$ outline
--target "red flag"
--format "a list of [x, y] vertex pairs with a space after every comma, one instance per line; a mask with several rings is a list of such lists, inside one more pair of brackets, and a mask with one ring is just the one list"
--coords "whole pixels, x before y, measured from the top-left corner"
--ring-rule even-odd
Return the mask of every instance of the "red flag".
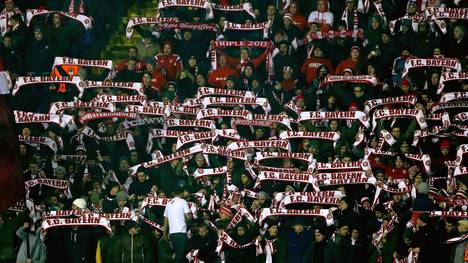
[[5, 210], [17, 201], [24, 198], [24, 185], [22, 177], [20, 161], [18, 151], [18, 143], [16, 131], [14, 128], [14, 121], [12, 111], [7, 102], [10, 95], [0, 95], [0, 211]]

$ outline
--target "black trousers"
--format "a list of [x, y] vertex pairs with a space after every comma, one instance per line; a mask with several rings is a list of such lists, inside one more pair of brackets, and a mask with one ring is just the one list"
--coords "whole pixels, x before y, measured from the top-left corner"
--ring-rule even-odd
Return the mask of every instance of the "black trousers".
[[186, 258], [188, 241], [187, 234], [185, 233], [174, 233], [169, 235], [172, 246], [175, 253], [175, 263], [183, 263], [187, 262]]

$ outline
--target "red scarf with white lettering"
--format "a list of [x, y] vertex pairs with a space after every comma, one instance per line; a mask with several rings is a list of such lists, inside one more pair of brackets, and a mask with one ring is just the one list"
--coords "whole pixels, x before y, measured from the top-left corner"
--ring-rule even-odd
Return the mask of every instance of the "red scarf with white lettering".
[[83, 123], [87, 121], [91, 121], [94, 120], [111, 118], [124, 119], [138, 119], [140, 118], [138, 114], [137, 113], [129, 112], [88, 112], [86, 113], [80, 117], [80, 122]]

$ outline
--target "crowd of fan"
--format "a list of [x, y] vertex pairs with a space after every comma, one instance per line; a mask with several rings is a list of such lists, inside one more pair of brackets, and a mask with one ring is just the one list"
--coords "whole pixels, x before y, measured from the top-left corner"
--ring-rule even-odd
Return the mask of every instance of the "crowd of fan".
[[[223, 116], [210, 117], [217, 130], [226, 129], [230, 135], [178, 145], [183, 135], [209, 130], [202, 126], [167, 126], [166, 119], [140, 116], [145, 119], [134, 121], [115, 118], [79, 122], [84, 113], [100, 110], [84, 108], [64, 110], [75, 118], [76, 129], [67, 129], [58, 125], [36, 123], [18, 124], [18, 133], [23, 136], [49, 137], [57, 146], [56, 152], [44, 145], [21, 142], [19, 148], [24, 181], [48, 178], [69, 181], [67, 191], [42, 184], [28, 189], [28, 200], [34, 203], [26, 214], [14, 208], [0, 215], [0, 262], [26, 262], [28, 248], [33, 262], [93, 262], [98, 258], [104, 262], [456, 262], [468, 260], [467, 178], [462, 171], [452, 182], [454, 170], [466, 164], [457, 151], [467, 140], [463, 128], [453, 117], [467, 108], [461, 103], [444, 109], [450, 123], [435, 131], [442, 117], [434, 118], [433, 110], [443, 94], [468, 91], [467, 77], [447, 83], [442, 93], [438, 92], [441, 76], [446, 67], [422, 67], [404, 73], [406, 62], [412, 58], [459, 59], [462, 73], [468, 69], [468, 37], [464, 18], [435, 20], [415, 19], [426, 12], [420, 8], [449, 7], [467, 11], [467, 2], [438, 0], [418, 1], [328, 1], [324, 0], [296, 1], [254, 0], [251, 11], [223, 11], [214, 7], [214, 18], [208, 17], [205, 9], [180, 6], [158, 9], [158, 18], [177, 18], [179, 22], [215, 24], [217, 31], [162, 30], [158, 23], [133, 27], [142, 37], [142, 42], [128, 49], [128, 59], [115, 62], [115, 72], [93, 67], [80, 67], [76, 73], [83, 79], [142, 83], [146, 103], [153, 101], [171, 111], [180, 106], [210, 107], [194, 100], [205, 87], [242, 91], [245, 97], [267, 98], [268, 105], [217, 106], [225, 109], [248, 110], [255, 116], [288, 115], [288, 121], [269, 121], [234, 125], [234, 118]], [[22, 1], [4, 0], [5, 7], [0, 15], [7, 22], [0, 49], [1, 66], [13, 82], [20, 76], [50, 76], [55, 57], [96, 59], [131, 1], [76, 0], [56, 1]], [[312, 154], [313, 160], [293, 157], [258, 160], [258, 148], [243, 150], [250, 160], [243, 161], [227, 150], [224, 155], [195, 153], [151, 166], [140, 164], [185, 150], [199, 143], [228, 146], [239, 140], [274, 142], [288, 130], [300, 132], [330, 132], [339, 137], [337, 141], [320, 138], [288, 138], [289, 151], [271, 146], [261, 150]], [[51, 103], [76, 100], [78, 95], [74, 86], [58, 84], [37, 84], [21, 90], [12, 99], [12, 109], [48, 114]], [[131, 213], [131, 220], [111, 220], [109, 228], [82, 226], [51, 227], [44, 232], [45, 215], [70, 210], [78, 217], [85, 213]], [[370, 163], [370, 169], [354, 169], [358, 174], [363, 171], [369, 183], [328, 185], [320, 181], [317, 172], [340, 172], [349, 170], [318, 170], [319, 164], [332, 163], [354, 164]], [[419, 109], [430, 126], [421, 128], [421, 120], [403, 117], [376, 118], [366, 106], [368, 100], [412, 96], [416, 101], [375, 106], [388, 109]], [[93, 28], [86, 30], [74, 20], [58, 13], [27, 20], [25, 10], [37, 8], [83, 14], [93, 19]], [[336, 118], [298, 121], [304, 112], [341, 112], [345, 111], [365, 112], [367, 120], [360, 121]], [[281, 207], [286, 195], [304, 196], [320, 189], [339, 199], [328, 202], [304, 200]], [[259, 180], [259, 173], [268, 172], [290, 174], [310, 173], [314, 184], [293, 180]], [[104, 94], [135, 95], [128, 90], [115, 88], [85, 89], [79, 100], [89, 101]], [[224, 41], [271, 41], [266, 49], [232, 46], [214, 49], [213, 42]], [[269, 23], [265, 30], [223, 30], [227, 21], [239, 24]], [[165, 210], [166, 203], [148, 204], [169, 198], [183, 209], [182, 215]], [[148, 136], [152, 129], [175, 130], [176, 136], [155, 136], [149, 145]], [[99, 140], [123, 133], [124, 126], [133, 140]], [[225, 167], [224, 172], [207, 176], [194, 176], [210, 169]], [[174, 119], [195, 119], [196, 114], [168, 113]], [[242, 0], [219, 0], [215, 4], [228, 5], [244, 4]], [[296, 211], [288, 215], [263, 216], [271, 211]], [[439, 216], [431, 211], [456, 211], [455, 216]], [[410, 157], [422, 154], [431, 158], [429, 164]], [[310, 211], [330, 210], [326, 217], [306, 212]], [[344, 81], [330, 82], [330, 75], [345, 76]], [[126, 103], [115, 103], [116, 111], [124, 111]], [[367, 75], [368, 82], [351, 76]], [[376, 129], [364, 125], [371, 120]], [[53, 70], [52, 74], [63, 75], [63, 71]], [[59, 157], [74, 155], [74, 160]], [[27, 204], [23, 199], [16, 207]]]

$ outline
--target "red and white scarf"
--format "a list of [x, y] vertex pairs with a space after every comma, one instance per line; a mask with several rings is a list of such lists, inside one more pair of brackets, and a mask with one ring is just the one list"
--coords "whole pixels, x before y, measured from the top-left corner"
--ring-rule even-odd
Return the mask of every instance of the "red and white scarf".
[[[166, 198], [150, 197], [146, 197], [142, 202], [142, 203], [139, 209], [141, 210], [145, 208], [145, 207], [158, 206], [165, 207], [167, 204], [171, 202], [172, 198]], [[192, 202], [188, 202], [188, 204], [189, 208], [194, 215], [196, 214], [197, 208], [196, 204]]]
[[20, 9], [18, 7], [14, 7], [14, 9], [10, 12], [8, 12], [5, 8], [0, 14], [0, 32], [2, 35], [3, 36], [8, 32], [10, 31], [12, 26], [11, 27], [10, 21], [9, 21], [12, 16], [16, 14], [20, 14], [22, 13]]
[[390, 97], [386, 98], [378, 99], [367, 100], [365, 103], [365, 107], [364, 111], [367, 115], [371, 111], [377, 107], [384, 105], [402, 104], [407, 105], [412, 105], [414, 106], [416, 104], [417, 100], [416, 96], [410, 95], [406, 95], [408, 96]]
[[227, 230], [231, 229], [237, 225], [243, 218], [245, 218], [249, 221], [253, 223], [255, 223], [257, 220], [254, 215], [247, 210], [246, 208], [240, 207], [237, 211], [236, 213], [231, 220], [227, 227]]
[[54, 227], [73, 226], [97, 226], [104, 227], [107, 231], [112, 232], [109, 220], [105, 218], [96, 216], [95, 214], [87, 214], [80, 217], [57, 218], [47, 219], [43, 220], [42, 227], [43, 231], [47, 231], [49, 229]]
[[362, 161], [358, 161], [345, 163], [336, 163], [338, 162], [332, 163], [327, 163], [319, 162], [315, 163], [315, 168], [316, 168], [318, 172], [330, 171], [351, 170], [357, 170], [370, 171], [371, 169], [370, 163], [366, 160]]
[[59, 115], [51, 114], [43, 114], [31, 112], [18, 111], [14, 111], [15, 118], [15, 122], [19, 124], [28, 123], [55, 123], [62, 128], [68, 127], [70, 130], [73, 126], [76, 128], [73, 116], [63, 114]]
[[420, 58], [412, 58], [406, 60], [404, 70], [402, 74], [403, 79], [408, 73], [411, 68], [432, 67], [436, 67], [449, 68], [455, 70], [459, 73], [461, 69], [461, 65], [458, 59], [448, 58], [426, 58], [428, 59]]
[[84, 108], [93, 109], [99, 109], [106, 110], [112, 112], [116, 110], [115, 105], [109, 102], [83, 101], [76, 99], [78, 100], [76, 100], [72, 102], [56, 102], [52, 103], [50, 108], [49, 110], [49, 114], [55, 114], [60, 113], [65, 110], [71, 109], [76, 110]]
[[429, 216], [432, 217], [441, 217], [448, 218], [446, 217], [464, 218], [468, 218], [468, 212], [464, 211], [429, 211]]
[[202, 105], [204, 109], [210, 106], [234, 106], [245, 105], [258, 106], [262, 107], [265, 112], [268, 113], [271, 109], [271, 107], [268, 101], [269, 100], [265, 98], [249, 97], [251, 98], [245, 97], [204, 97], [202, 101]]
[[375, 130], [375, 128], [378, 122], [377, 121], [381, 119], [404, 118], [414, 118], [421, 128], [424, 129], [428, 127], [423, 111], [419, 109], [379, 109], [381, 110], [376, 110], [373, 115], [373, 125], [372, 130]]
[[204, 31], [208, 31], [217, 32], [218, 30], [217, 26], [215, 24], [201, 23], [180, 22], [170, 21], [164, 21], [157, 24], [157, 28], [160, 30], [183, 30]]
[[125, 112], [129, 112], [136, 113], [140, 115], [157, 116], [161, 116], [166, 117], [170, 115], [168, 108], [164, 107], [151, 106], [133, 105], [127, 105], [125, 109]]
[[251, 120], [243, 119], [234, 118], [236, 119], [232, 119], [231, 124], [231, 128], [232, 126], [235, 130], [236, 129], [238, 125], [243, 126], [254, 126], [267, 127], [272, 129], [276, 127], [276, 123], [272, 121], [260, 120], [255, 119]]
[[462, 102], [454, 102], [440, 103], [436, 103], [436, 104], [432, 106], [431, 111], [433, 113], [440, 110], [452, 109], [461, 108], [468, 108], [468, 102], [464, 101], [460, 101]]
[[205, 119], [217, 119], [227, 117], [239, 119], [243, 119], [250, 120], [252, 119], [252, 114], [250, 111], [246, 110], [230, 110], [215, 108], [216, 109], [210, 108], [208, 109], [202, 109], [198, 110], [196, 117], [196, 118], [200, 120]]
[[225, 244], [232, 248], [237, 249], [245, 249], [253, 245], [255, 245], [255, 241], [250, 242], [245, 244], [239, 244], [226, 233], [227, 232], [222, 231], [220, 235], [219, 233], [218, 240], [216, 250], [215, 249], [216, 253], [220, 254], [224, 244]]
[[272, 42], [268, 41], [213, 41], [208, 52], [211, 57], [211, 64], [212, 70], [216, 70], [218, 65], [217, 58], [217, 50], [230, 47], [239, 47], [256, 48], [260, 48], [267, 49], [266, 67], [267, 71], [267, 78], [269, 82], [272, 82], [274, 74], [273, 58], [272, 54], [273, 50], [273, 46]]
[[337, 132], [313, 132], [303, 131], [305, 132], [297, 131], [284, 131], [279, 134], [279, 138], [288, 140], [291, 139], [307, 139], [322, 140], [333, 141], [335, 146], [337, 144], [335, 143], [339, 140], [340, 136]]
[[39, 179], [34, 179], [24, 182], [26, 191], [26, 198], [29, 199], [30, 188], [39, 185], [43, 185], [54, 188], [58, 189], [63, 190], [67, 196], [71, 196], [71, 193], [69, 188], [70, 182], [67, 180], [54, 179], [44, 178], [37, 178]]
[[390, 219], [391, 220], [387, 223], [382, 224], [380, 228], [377, 232], [375, 237], [373, 238], [372, 243], [380, 252], [381, 247], [380, 244], [384, 237], [394, 229], [395, 222], [397, 221], [397, 216], [395, 215]]
[[198, 128], [215, 129], [215, 124], [213, 120], [198, 120], [178, 119], [169, 119], [163, 124], [165, 124], [165, 128], [186, 127]]
[[468, 72], [443, 72], [440, 78], [438, 90], [437, 89], [437, 94], [441, 94], [443, 91], [445, 87], [445, 82], [457, 80], [467, 80], [468, 78]]
[[148, 125], [156, 125], [164, 123], [164, 119], [162, 118], [141, 118], [143, 119], [131, 120], [126, 120], [119, 125], [119, 130], [127, 130], [136, 127]]
[[136, 26], [154, 24], [159, 24], [165, 22], [178, 22], [178, 18], [176, 17], [136, 17], [129, 19], [129, 20], [126, 27], [126, 36], [127, 38], [131, 38], [134, 32], [134, 31], [133, 27]]
[[75, 0], [71, 0], [68, 8], [68, 12], [72, 14], [84, 14], [85, 12], [84, 0], [78, 0], [80, 1], [79, 3], [78, 10], [75, 10]]
[[244, 161], [247, 161], [247, 153], [244, 151], [233, 151], [227, 148], [227, 146], [220, 146], [214, 145], [206, 144], [202, 146], [203, 148], [203, 154], [209, 154], [221, 156], [225, 156], [226, 157]]
[[30, 9], [26, 11], [26, 25], [29, 27], [30, 22], [33, 18], [34, 16], [41, 15], [46, 15], [50, 14], [57, 13], [77, 21], [82, 24], [86, 31], [92, 28], [92, 21], [90, 17], [80, 14], [74, 14], [67, 12], [55, 11], [47, 10], [41, 9], [43, 10], [37, 9]]
[[451, 93], [446, 93], [443, 95], [442, 96], [439, 101], [440, 102], [444, 103], [453, 101], [458, 100], [464, 100], [468, 99], [468, 92], [449, 92]]
[[260, 121], [267, 121], [269, 122], [280, 123], [284, 125], [289, 129], [291, 129], [291, 128], [290, 124], [292, 120], [289, 116], [281, 114], [282, 115], [266, 114], [254, 114], [253, 116], [253, 120]]
[[53, 161], [57, 162], [62, 161], [82, 161], [86, 160], [87, 156], [88, 155], [56, 155], [53, 157]]
[[78, 76], [66, 76], [54, 77], [44, 76], [40, 77], [38, 76], [34, 77], [20, 76], [16, 80], [12, 93], [15, 96], [19, 89], [26, 85], [45, 84], [51, 84], [64, 83], [71, 84], [75, 85], [79, 92], [79, 97], [81, 97], [85, 87], [86, 89], [86, 83]]
[[233, 142], [228, 145], [227, 144], [227, 149], [234, 151], [246, 149], [259, 148], [257, 149], [276, 148], [287, 150], [290, 150], [290, 145], [289, 141], [285, 140], [257, 140], [255, 141], [245, 141]]
[[[278, 202], [278, 208], [286, 208], [287, 205], [294, 204], [312, 204], [327, 205], [331, 205], [338, 206], [343, 195], [340, 191], [322, 191], [318, 192], [300, 192], [284, 194], [282, 197], [280, 202]], [[275, 198], [276, 200], [276, 195]]]
[[199, 87], [198, 90], [197, 94], [197, 98], [209, 97], [216, 96], [223, 96], [230, 97], [228, 96], [237, 97], [246, 97], [250, 98], [255, 96], [251, 91], [237, 90], [224, 89], [207, 87]]
[[199, 168], [194, 171], [192, 175], [195, 179], [201, 179], [208, 176], [217, 176], [225, 174], [229, 171], [228, 170], [227, 166], [223, 166], [221, 167], [213, 168], [209, 168], [205, 169]]
[[87, 121], [91, 121], [95, 120], [112, 118], [121, 119], [138, 119], [140, 118], [138, 114], [137, 113], [129, 112], [88, 112], [86, 113], [80, 117], [80, 122], [83, 123]]
[[202, 141], [210, 140], [213, 142], [217, 136], [217, 133], [213, 130], [209, 131], [199, 132], [195, 132], [178, 137], [176, 147], [177, 150], [181, 148], [183, 146], [187, 144]]
[[450, 19], [464, 20], [468, 20], [468, 8], [458, 8], [436, 7], [428, 7], [425, 12], [426, 19], [429, 20]]
[[322, 217], [326, 220], [327, 226], [333, 225], [333, 216], [332, 212], [328, 209], [311, 209], [307, 210], [289, 209], [263, 208], [259, 218], [260, 219], [258, 219], [261, 226], [265, 220], [269, 217], [274, 216], [315, 216]]
[[66, 57], [55, 57], [53, 67], [54, 69], [56, 66], [67, 65], [74, 65], [82, 67], [91, 67], [104, 68], [112, 71], [114, 67], [113, 65], [113, 61], [111, 60], [100, 60], [82, 59]]
[[251, 3], [249, 2], [246, 3], [234, 5], [224, 5], [212, 3], [212, 6], [214, 10], [217, 10], [225, 12], [240, 12], [244, 11], [248, 14], [253, 18], [255, 19], [256, 16], [255, 16], [253, 8]]
[[228, 21], [224, 21], [223, 32], [230, 30], [233, 31], [251, 31], [262, 30], [263, 32], [263, 39], [268, 38], [268, 31], [271, 26], [271, 22], [267, 22], [248, 24], [243, 24], [233, 23]]
[[161, 156], [153, 160], [148, 161], [141, 164], [139, 164], [130, 168], [131, 174], [135, 174], [139, 167], [149, 168], [153, 167], [158, 166], [167, 162], [170, 162], [177, 159], [186, 157], [203, 151], [201, 145], [196, 145], [190, 148], [181, 150], [176, 152], [172, 154]]
[[364, 36], [364, 32], [361, 28], [357, 30], [353, 30], [331, 31], [327, 31], [309, 32], [304, 39], [299, 40], [297, 39], [293, 40], [291, 44], [296, 49], [311, 42], [315, 40], [322, 39], [346, 38], [359, 38]]
[[193, 133], [193, 131], [185, 131], [162, 129], [151, 129], [148, 134], [147, 147], [147, 153], [150, 153], [153, 146], [153, 139], [156, 138], [177, 138], [183, 135]]
[[266, 151], [264, 152], [257, 152], [255, 157], [254, 164], [258, 165], [261, 161], [265, 160], [274, 159], [291, 159], [304, 161], [308, 163], [314, 162], [313, 155], [309, 153], [301, 153], [281, 152], [272, 152]]
[[177, 0], [162, 0], [161, 2], [160, 0], [157, 8], [160, 9], [158, 10], [162, 9], [174, 7], [180, 7], [197, 8], [201, 8], [206, 10], [206, 13], [205, 18], [208, 20], [213, 18], [213, 10], [212, 6], [210, 2], [205, 0], [187, 0], [183, 1]]
[[377, 80], [374, 76], [368, 75], [357, 75], [353, 76], [335, 75], [328, 75], [325, 80], [325, 83], [329, 84], [330, 83], [346, 82], [351, 83], [370, 84], [368, 85], [376, 86], [377, 84]]
[[351, 11], [346, 7], [342, 14], [341, 21], [344, 21], [346, 25], [346, 28], [349, 28], [350, 26], [348, 20], [348, 15], [352, 12], [353, 18], [353, 30], [357, 30], [358, 28], [359, 19], [358, 18], [358, 13], [356, 9], [355, 10]]
[[138, 103], [142, 105], [146, 105], [146, 96], [142, 95], [118, 95], [102, 94], [98, 94], [92, 101], [102, 102], [123, 103], [123, 104], [130, 103]]
[[139, 82], [123, 82], [103, 81], [96, 81], [86, 80], [86, 88], [119, 88], [123, 89], [136, 91], [139, 95], [144, 95], [143, 83]]
[[368, 177], [367, 173], [363, 171], [350, 171], [348, 172], [340, 172], [324, 173], [320, 173], [316, 175], [317, 180], [317, 184], [319, 187], [324, 186], [342, 185], [359, 184], [374, 184], [376, 181], [374, 177]]
[[54, 153], [56, 153], [58, 149], [57, 143], [52, 139], [48, 137], [39, 136], [28, 136], [18, 135], [18, 138], [20, 142], [24, 142], [28, 144], [35, 145], [36, 145], [40, 144], [45, 145], [51, 149]]
[[308, 111], [307, 111], [302, 112], [297, 120], [298, 122], [305, 121], [319, 121], [335, 119], [348, 120], [356, 120], [366, 127], [366, 128], [370, 126], [369, 119], [365, 113], [361, 111], [353, 111], [331, 112]]
[[385, 26], [387, 23], [387, 21], [385, 13], [383, 9], [382, 2], [381, 0], [370, 1], [368, 0], [359, 0], [357, 10], [362, 13], [367, 14], [369, 13], [371, 1], [374, 6], [378, 14], [381, 18]]
[[315, 185], [316, 178], [312, 175], [314, 174], [306, 173], [293, 173], [279, 172], [261, 171], [258, 175], [257, 180], [254, 187], [257, 188], [260, 186], [262, 181], [274, 181], [293, 182], [309, 184]]

